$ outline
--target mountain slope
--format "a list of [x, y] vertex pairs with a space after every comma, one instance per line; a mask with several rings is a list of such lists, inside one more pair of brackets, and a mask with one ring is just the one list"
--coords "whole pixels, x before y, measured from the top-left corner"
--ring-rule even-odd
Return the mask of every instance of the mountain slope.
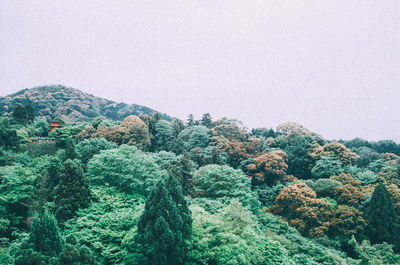
[[[109, 119], [116, 120], [121, 120], [130, 115], [138, 115], [142, 114], [153, 115], [157, 111], [144, 106], [133, 104], [129, 105], [124, 103], [117, 103], [113, 101], [97, 97], [79, 90], [59, 85], [52, 85], [48, 86], [42, 86], [29, 89], [25, 89], [13, 94], [0, 98], [0, 114], [2, 115], [13, 112], [13, 107], [16, 103], [31, 104], [35, 111], [36, 116], [42, 116], [48, 118], [60, 117], [68, 122], [81, 121], [87, 121], [101, 115]], [[161, 114], [163, 119], [170, 120], [173, 118], [165, 114]]]

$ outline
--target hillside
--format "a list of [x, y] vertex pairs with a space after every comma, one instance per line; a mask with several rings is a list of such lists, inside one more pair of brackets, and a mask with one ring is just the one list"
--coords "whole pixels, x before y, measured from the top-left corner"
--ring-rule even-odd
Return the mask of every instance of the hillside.
[[[0, 114], [3, 115], [12, 112], [13, 107], [16, 103], [31, 104], [35, 110], [36, 116], [40, 116], [48, 118], [59, 117], [68, 122], [75, 122], [88, 121], [96, 117], [101, 115], [113, 120], [121, 120], [130, 115], [140, 115], [142, 114], [153, 115], [156, 111], [147, 107], [134, 104], [119, 103], [102, 98], [97, 97], [77, 89], [66, 87], [62, 85], [51, 85], [49, 86], [42, 86], [29, 89], [25, 89], [13, 94], [0, 98]], [[162, 119], [171, 120], [171, 117], [162, 113]]]

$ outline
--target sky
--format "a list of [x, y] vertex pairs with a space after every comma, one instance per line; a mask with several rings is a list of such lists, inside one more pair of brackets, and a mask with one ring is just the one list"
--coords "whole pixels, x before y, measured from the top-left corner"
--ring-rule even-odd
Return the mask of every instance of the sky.
[[55, 0], [1, 0], [0, 9], [0, 97], [27, 88], [50, 84], [61, 84], [116, 101], [144, 105], [182, 119], [191, 113], [197, 118], [208, 111], [215, 120], [224, 116], [238, 119], [249, 128], [260, 127], [274, 128], [287, 121], [297, 122], [328, 139], [350, 139], [359, 137], [370, 140], [393, 139], [400, 144], [400, 0], [372, 0], [352, 1], [288, 0], [236, 1], [200, 0], [167, 1]]

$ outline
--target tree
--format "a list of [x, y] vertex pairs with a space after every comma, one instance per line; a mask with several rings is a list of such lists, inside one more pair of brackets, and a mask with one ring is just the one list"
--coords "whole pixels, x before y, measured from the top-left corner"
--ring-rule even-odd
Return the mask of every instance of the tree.
[[297, 123], [293, 122], [287, 122], [277, 126], [276, 131], [276, 132], [281, 133], [286, 135], [290, 135], [294, 133], [298, 133], [303, 135], [310, 134], [312, 133], [308, 130], [308, 129], [301, 125]]
[[63, 247], [63, 241], [60, 234], [56, 219], [52, 216], [47, 213], [45, 213], [42, 218], [34, 218], [29, 236], [29, 241], [34, 244], [34, 250], [42, 253], [47, 256], [56, 257], [62, 251]]
[[245, 176], [241, 170], [236, 170], [230, 167], [225, 165], [221, 166], [217, 165], [206, 165], [206, 166], [199, 168], [194, 174], [193, 180], [195, 189], [195, 197], [205, 197], [214, 199], [224, 197], [235, 198], [239, 198], [243, 201], [250, 196], [251, 192], [251, 187], [249, 178]]
[[287, 164], [287, 157], [285, 152], [281, 150], [277, 150], [261, 154], [255, 157], [252, 162], [247, 167], [247, 171], [249, 175], [253, 177], [253, 182], [257, 183], [266, 183], [269, 185], [274, 185], [278, 180], [286, 175], [288, 167]]
[[18, 103], [16, 104], [15, 105], [12, 113], [12, 117], [19, 123], [26, 123], [28, 119], [27, 113], [26, 110], [22, 104]]
[[318, 197], [328, 197], [332, 198], [334, 195], [334, 191], [337, 187], [342, 185], [342, 183], [336, 180], [332, 179], [328, 179], [322, 178], [324, 179], [318, 179], [315, 181], [310, 180], [306, 180], [304, 181], [311, 189], [315, 191]]
[[371, 243], [367, 240], [363, 240], [361, 244], [358, 244], [354, 237], [349, 241], [349, 245], [352, 245], [356, 254], [361, 261], [359, 264], [363, 265], [367, 265], [371, 264], [387, 265], [400, 264], [400, 255], [394, 253], [392, 245], [385, 243], [379, 244], [375, 244], [371, 245]]
[[262, 265], [295, 264], [292, 263], [286, 250], [278, 242], [273, 241], [260, 230], [254, 216], [245, 206], [244, 208], [238, 199], [232, 199], [229, 204], [216, 212], [210, 213], [203, 208], [195, 204], [191, 204], [191, 209], [193, 213], [193, 234], [189, 258], [188, 265], [239, 265]]
[[46, 264], [53, 265], [59, 264], [58, 256], [61, 254], [64, 248], [64, 243], [58, 228], [56, 219], [47, 213], [45, 213], [41, 218], [35, 217], [32, 224], [30, 233], [28, 238], [23, 241], [16, 250], [15, 257], [15, 265], [42, 265]]
[[[230, 141], [221, 136], [222, 143], [217, 144], [220, 150], [226, 154], [228, 159], [227, 161], [229, 165], [235, 168], [238, 168], [242, 162], [248, 158], [256, 156], [258, 150], [260, 146], [260, 141], [256, 138], [251, 138], [247, 140], [241, 141], [234, 139]], [[213, 137], [214, 142], [220, 136], [218, 136]]]
[[44, 205], [48, 202], [53, 202], [55, 194], [55, 189], [59, 183], [62, 165], [62, 164], [59, 158], [50, 156], [44, 156], [37, 160], [36, 159], [35, 173], [38, 177], [35, 179], [34, 188], [34, 194], [31, 209], [42, 214], [44, 210]]
[[337, 201], [340, 204], [344, 204], [356, 207], [359, 206], [360, 203], [365, 200], [365, 197], [360, 188], [349, 184], [344, 184], [346, 185], [337, 186], [334, 191], [334, 197]]
[[87, 132], [82, 131], [82, 134], [80, 139], [85, 139], [86, 134], [91, 135], [92, 138], [103, 138], [116, 144], [119, 145], [122, 143], [123, 132], [117, 127], [110, 126], [100, 125], [95, 133], [92, 134], [91, 130], [93, 130], [89, 127]]
[[151, 141], [150, 151], [154, 151], [156, 146], [155, 138], [156, 132], [155, 126], [157, 122], [161, 120], [161, 114], [157, 112], [155, 113], [154, 113], [152, 117], [148, 120], [148, 127], [150, 135], [150, 143]]
[[97, 264], [91, 251], [86, 245], [80, 246], [75, 236], [71, 235], [66, 236], [65, 249], [60, 256], [59, 260], [61, 264], [82, 265], [95, 265]]
[[185, 252], [185, 241], [190, 238], [192, 230], [192, 221], [191, 212], [182, 194], [180, 186], [174, 177], [170, 176], [165, 180], [160, 179], [152, 190], [148, 199], [146, 200], [145, 209], [138, 223], [138, 230], [136, 240], [141, 247], [141, 252], [146, 258], [148, 264], [156, 265], [160, 264], [185, 264], [186, 255]]
[[328, 178], [334, 175], [337, 175], [343, 172], [342, 165], [342, 163], [338, 160], [334, 159], [334, 157], [330, 156], [322, 156], [316, 163], [314, 167], [312, 168], [311, 173], [314, 178]]
[[[86, 125], [77, 135], [76, 140], [79, 142], [84, 140], [87, 139], [91, 138], [98, 128], [95, 129], [92, 125]], [[103, 138], [105, 138], [104, 136]]]
[[201, 125], [202, 125], [208, 128], [212, 127], [212, 119], [210, 114], [208, 113], [204, 113], [202, 116], [201, 123], [200, 121]]
[[194, 119], [193, 114], [189, 114], [187, 120], [187, 124], [188, 126], [192, 126], [196, 124], [195, 123]]
[[388, 191], [384, 185], [381, 182], [375, 189], [373, 193], [366, 212], [366, 219], [368, 223], [367, 229], [367, 233], [372, 243], [378, 243], [387, 242], [390, 243], [397, 243], [399, 234], [398, 231], [397, 222], [398, 222], [393, 203], [390, 195]]
[[266, 139], [267, 138], [276, 136], [275, 135], [275, 133], [273, 129], [271, 127], [270, 129], [266, 128], [253, 128], [251, 131], [251, 133], [252, 135], [257, 137], [260, 138], [262, 137]]
[[102, 138], [93, 138], [91, 139], [85, 140], [80, 142], [76, 147], [76, 149], [77, 157], [81, 160], [83, 164], [87, 164], [90, 159], [96, 154], [99, 154], [101, 150], [105, 150], [112, 149], [117, 147], [118, 146]]
[[19, 138], [15, 129], [11, 128], [10, 124], [8, 119], [2, 118], [0, 118], [0, 146], [5, 148], [6, 150], [18, 147], [19, 143]]
[[305, 179], [311, 178], [311, 170], [313, 166], [314, 162], [313, 158], [311, 156], [312, 151], [318, 140], [316, 135], [310, 134], [292, 133], [288, 139], [287, 147], [280, 147], [286, 152], [288, 159], [288, 173], [300, 178]]
[[193, 161], [190, 160], [189, 155], [186, 153], [181, 156], [180, 156], [178, 161], [171, 163], [170, 167], [168, 168], [168, 172], [178, 180], [181, 185], [182, 189], [182, 193], [185, 195], [188, 195], [193, 193], [193, 175], [194, 165]]
[[34, 123], [35, 131], [36, 131], [35, 133], [37, 136], [46, 137], [48, 134], [50, 130], [50, 126], [48, 121], [45, 119], [37, 119]]
[[28, 122], [33, 122], [35, 117], [35, 111], [31, 104], [27, 104], [23, 107], [25, 108], [26, 116]]
[[162, 120], [159, 120], [155, 125], [155, 146], [155, 150], [159, 151], [163, 150], [166, 151], [170, 151], [172, 148], [174, 141], [173, 129], [172, 124], [166, 121]]
[[371, 148], [375, 149], [377, 152], [382, 153], [393, 153], [397, 155], [400, 155], [400, 145], [396, 144], [397, 143], [392, 140], [380, 140], [382, 141], [374, 142], [373, 141]]
[[56, 219], [51, 215], [45, 213], [41, 218], [37, 217], [34, 218], [28, 238], [21, 243], [16, 250], [15, 257], [15, 265], [42, 265], [47, 264], [54, 265], [58, 264], [58, 257], [62, 252], [64, 248], [64, 243], [59, 231]]
[[369, 164], [375, 160], [379, 159], [379, 153], [374, 150], [374, 149], [364, 146], [360, 147], [356, 147], [352, 148], [352, 152], [353, 151], [360, 157], [357, 161], [357, 165], [360, 167], [365, 167]]
[[333, 208], [330, 202], [326, 199], [316, 199], [316, 193], [303, 182], [299, 181], [300, 182], [295, 182], [282, 189], [276, 199], [276, 204], [266, 209], [267, 210], [288, 219], [290, 225], [294, 227], [304, 234], [313, 237], [322, 237], [328, 230], [330, 225], [329, 221], [333, 213]]
[[56, 189], [56, 195], [55, 200], [56, 206], [56, 210], [55, 212], [58, 220], [64, 221], [72, 217], [79, 208], [83, 208], [87, 207], [91, 199], [91, 195], [89, 187], [89, 182], [87, 178], [83, 173], [82, 166], [78, 160], [71, 160], [69, 159], [64, 162], [60, 179], [60, 181]]
[[333, 234], [347, 237], [351, 237], [353, 235], [357, 235], [361, 233], [365, 228], [367, 224], [363, 217], [362, 213], [355, 208], [351, 206], [344, 205], [340, 205], [335, 211], [331, 220], [331, 225], [330, 229]]
[[195, 126], [190, 126], [181, 131], [179, 135], [178, 134], [178, 139], [182, 142], [186, 150], [189, 151], [193, 148], [200, 147], [200, 148], [204, 148], [208, 146], [210, 139], [210, 131], [207, 127], [200, 125], [193, 125]]
[[115, 149], [103, 150], [89, 161], [87, 167], [87, 175], [92, 183], [100, 185], [108, 185], [116, 187], [119, 190], [132, 194], [144, 196], [148, 194], [155, 183], [163, 173], [159, 166], [155, 162], [152, 156], [146, 154], [133, 146], [121, 145], [120, 147]]
[[332, 142], [322, 145], [324, 146], [317, 147], [311, 155], [315, 160], [317, 160], [324, 156], [330, 156], [334, 158], [332, 159], [338, 160], [344, 165], [354, 165], [359, 157], [358, 155], [354, 153], [344, 145], [338, 142]]
[[213, 136], [221, 136], [230, 141], [234, 139], [238, 141], [243, 141], [247, 139], [248, 135], [245, 130], [237, 125], [231, 121], [224, 119], [215, 122], [216, 126], [213, 128], [211, 130]]
[[126, 144], [133, 145], [143, 150], [147, 150], [150, 145], [150, 141], [149, 130], [147, 126], [144, 121], [137, 116], [132, 115], [127, 117], [122, 121], [120, 125], [119, 130], [122, 136], [121, 143]]

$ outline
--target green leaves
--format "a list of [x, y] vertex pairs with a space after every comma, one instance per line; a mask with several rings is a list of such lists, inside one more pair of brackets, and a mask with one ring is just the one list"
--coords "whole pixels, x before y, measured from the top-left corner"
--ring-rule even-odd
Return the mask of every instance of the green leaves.
[[192, 205], [191, 209], [193, 213], [193, 234], [191, 250], [189, 252], [189, 260], [187, 264], [212, 264], [221, 265], [230, 264], [234, 265], [281, 264], [291, 264], [286, 252], [279, 243], [269, 240], [258, 228], [250, 211], [243, 207], [241, 203], [235, 198], [230, 204], [221, 209], [216, 214], [210, 214], [202, 208], [196, 205]]
[[174, 177], [168, 176], [165, 181], [160, 179], [152, 190], [150, 195], [146, 201], [145, 209], [138, 223], [138, 232], [136, 238], [136, 242], [140, 245], [140, 250], [147, 259], [149, 264], [185, 264], [185, 256], [184, 252], [185, 246], [185, 240], [190, 238], [192, 227], [192, 222], [191, 213], [183, 196], [179, 184]]
[[83, 175], [83, 170], [81, 165], [78, 160], [72, 160], [68, 159], [64, 163], [61, 176], [60, 181], [56, 189], [56, 195], [55, 199], [56, 207], [56, 215], [58, 220], [64, 221], [72, 217], [79, 208], [83, 208], [87, 207], [91, 199], [91, 195], [89, 187], [89, 183], [87, 177]]
[[46, 213], [45, 213], [42, 218], [35, 218], [32, 224], [31, 231], [29, 237], [29, 241], [33, 243], [35, 251], [41, 252], [43, 254], [47, 256], [55, 257], [62, 251], [63, 247], [63, 243], [58, 227], [56, 219], [52, 216]]
[[77, 156], [82, 162], [83, 164], [87, 164], [90, 159], [96, 154], [99, 154], [101, 150], [106, 150], [115, 148], [118, 146], [102, 138], [92, 138], [94, 139], [85, 140], [81, 142], [76, 146], [76, 150]]
[[312, 168], [311, 173], [314, 178], [328, 178], [331, 176], [338, 175], [343, 172], [342, 165], [342, 163], [338, 160], [331, 156], [322, 156], [316, 163], [314, 167]]
[[369, 203], [368, 208], [366, 212], [366, 219], [368, 223], [367, 231], [371, 242], [376, 243], [388, 242], [389, 243], [398, 243], [398, 236], [399, 236], [397, 223], [398, 221], [392, 201], [391, 197], [385, 186], [381, 183], [376, 187]]
[[92, 183], [99, 185], [109, 185], [115, 187], [120, 190], [129, 193], [139, 194], [143, 196], [151, 189], [157, 179], [161, 176], [165, 174], [155, 163], [152, 157], [132, 146], [123, 145], [116, 149], [106, 150], [101, 151], [100, 154], [94, 156], [89, 162], [87, 166], [87, 174]]

